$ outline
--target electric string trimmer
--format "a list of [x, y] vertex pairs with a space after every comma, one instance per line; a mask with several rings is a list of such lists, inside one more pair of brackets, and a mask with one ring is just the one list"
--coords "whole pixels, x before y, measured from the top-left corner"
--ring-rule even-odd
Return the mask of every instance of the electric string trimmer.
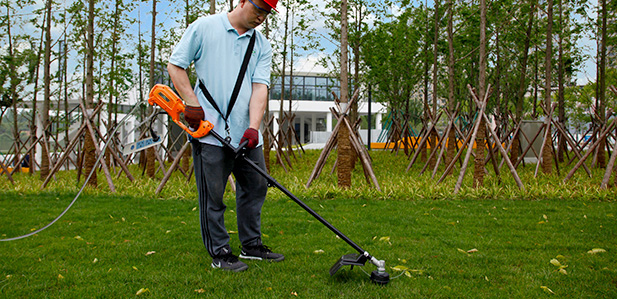
[[222, 137], [213, 130], [213, 125], [207, 120], [201, 122], [198, 129], [194, 131], [190, 129], [180, 121], [180, 114], [184, 112], [185, 105], [175, 92], [170, 87], [160, 84], [156, 84], [150, 92], [148, 103], [151, 105], [157, 105], [166, 111], [167, 113], [177, 125], [195, 138], [199, 138], [209, 134], [213, 136], [226, 147], [234, 151], [237, 156], [242, 156], [248, 164], [268, 181], [269, 186], [273, 186], [277, 188], [299, 205], [357, 251], [359, 254], [351, 254], [343, 255], [330, 269], [330, 275], [334, 275], [342, 266], [349, 265], [353, 268], [353, 266], [364, 266], [368, 260], [378, 268], [371, 273], [371, 280], [378, 284], [387, 284], [390, 278], [388, 273], [385, 270], [385, 261], [376, 258], [372, 256], [317, 213], [278, 182], [251, 160], [247, 157], [243, 155], [243, 149], [245, 144], [240, 144], [237, 148], [230, 144], [230, 141]]

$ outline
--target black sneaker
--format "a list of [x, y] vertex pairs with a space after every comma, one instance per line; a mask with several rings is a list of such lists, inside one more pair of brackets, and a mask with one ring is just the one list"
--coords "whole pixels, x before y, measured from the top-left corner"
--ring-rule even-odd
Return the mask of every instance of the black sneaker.
[[284, 255], [272, 252], [267, 246], [263, 245], [259, 245], [257, 246], [251, 246], [253, 247], [245, 246], [241, 246], [241, 253], [239, 257], [244, 259], [261, 260], [265, 260], [275, 262], [279, 262], [284, 260]]
[[248, 269], [248, 265], [241, 261], [237, 257], [230, 252], [226, 254], [213, 257], [213, 260], [211, 266], [216, 269], [217, 268], [224, 270], [238, 272], [244, 271], [244, 270]]

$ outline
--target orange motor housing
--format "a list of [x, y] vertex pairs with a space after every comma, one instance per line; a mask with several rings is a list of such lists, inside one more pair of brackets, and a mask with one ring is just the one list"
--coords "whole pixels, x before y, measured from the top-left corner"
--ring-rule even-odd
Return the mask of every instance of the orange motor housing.
[[199, 138], [207, 135], [213, 128], [213, 124], [206, 120], [201, 120], [199, 127], [194, 132], [180, 121], [180, 114], [184, 113], [185, 105], [177, 94], [168, 86], [161, 84], [156, 84], [149, 93], [148, 103], [153, 106], [155, 104], [164, 109], [176, 124], [194, 138]]

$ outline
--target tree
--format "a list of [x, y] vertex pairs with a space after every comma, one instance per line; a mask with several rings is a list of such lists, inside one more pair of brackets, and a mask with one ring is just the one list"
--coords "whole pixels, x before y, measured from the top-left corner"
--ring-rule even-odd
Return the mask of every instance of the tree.
[[[151, 33], [150, 56], [149, 81], [149, 90], [153, 88], [155, 84], [155, 65], [156, 33], [156, 14], [157, 16], [156, 6], [157, 0], [152, 0], [152, 22]], [[155, 174], [155, 170], [156, 158], [154, 150], [155, 148], [151, 147], [146, 150], [146, 172], [149, 178], [154, 178]], [[153, 111], [153, 107], [149, 105], [148, 110], [148, 115], [151, 115]]]
[[[547, 22], [546, 45], [545, 68], [545, 72], [544, 107], [546, 108], [545, 113], [548, 118], [552, 104], [552, 57], [553, 39], [552, 35], [553, 27], [553, 0], [547, 0]], [[549, 133], [545, 135], [549, 137], [544, 140], [544, 147], [542, 150], [542, 155], [541, 159], [542, 163], [542, 172], [549, 175], [552, 171], [552, 161], [553, 157], [552, 152], [552, 135]], [[550, 122], [549, 125], [545, 130], [550, 129]]]
[[[480, 0], [480, 37], [479, 60], [478, 96], [479, 101], [484, 101], [487, 90], [486, 82], [487, 64], [487, 45], [486, 34], [487, 8], [485, 0]], [[475, 165], [473, 181], [474, 187], [483, 186], [484, 180], [485, 162], [486, 130], [486, 122], [482, 119], [479, 123], [478, 132], [476, 138], [476, 146]]]
[[[353, 134], [345, 126], [341, 126], [337, 137], [338, 155], [337, 175], [338, 181], [338, 186], [341, 188], [351, 188], [351, 173], [353, 166], [353, 158], [351, 142], [348, 135]], [[347, 105], [348, 101], [349, 88], [348, 79], [348, 21], [347, 17], [348, 11], [347, 0], [342, 0], [341, 3], [341, 52], [340, 61], [341, 69], [340, 80], [341, 84], [340, 101], [342, 105]]]

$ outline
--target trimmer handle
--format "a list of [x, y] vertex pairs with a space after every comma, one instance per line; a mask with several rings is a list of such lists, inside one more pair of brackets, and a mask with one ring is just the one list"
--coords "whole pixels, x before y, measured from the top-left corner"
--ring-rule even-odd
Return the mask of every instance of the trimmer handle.
[[168, 86], [161, 84], [156, 84], [149, 93], [148, 103], [151, 105], [155, 104], [164, 109], [176, 124], [194, 138], [199, 138], [207, 135], [212, 130], [213, 126], [208, 120], [202, 120], [198, 128], [194, 132], [180, 121], [180, 113], [184, 113], [185, 105], [177, 94]]

